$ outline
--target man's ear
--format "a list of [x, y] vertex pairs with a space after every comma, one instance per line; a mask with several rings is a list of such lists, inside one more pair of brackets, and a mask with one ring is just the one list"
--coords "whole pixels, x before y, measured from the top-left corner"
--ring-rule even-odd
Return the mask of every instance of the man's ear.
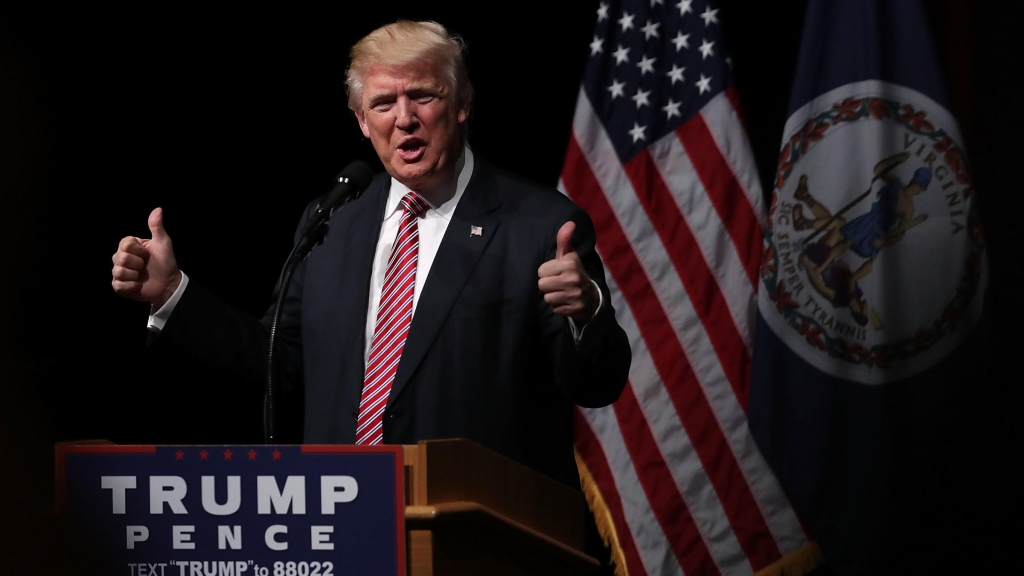
[[458, 112], [457, 120], [461, 124], [465, 124], [469, 116], [471, 106], [469, 101], [461, 106]]
[[365, 117], [361, 110], [353, 110], [356, 118], [364, 137], [369, 138], [370, 136], [368, 126], [366, 122]]

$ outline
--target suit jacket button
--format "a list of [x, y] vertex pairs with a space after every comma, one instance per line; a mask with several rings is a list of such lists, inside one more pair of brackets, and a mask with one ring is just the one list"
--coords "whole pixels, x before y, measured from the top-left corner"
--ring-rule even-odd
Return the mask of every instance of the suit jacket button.
[[358, 419], [358, 409], [354, 410], [353, 410], [351, 414], [353, 419], [356, 420]]

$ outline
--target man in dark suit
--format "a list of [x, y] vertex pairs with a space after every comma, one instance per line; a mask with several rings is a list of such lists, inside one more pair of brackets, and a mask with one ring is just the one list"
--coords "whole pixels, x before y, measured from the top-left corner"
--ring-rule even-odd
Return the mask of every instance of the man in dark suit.
[[[278, 331], [285, 388], [304, 392], [304, 443], [413, 443], [424, 439], [458, 437], [471, 439], [573, 486], [578, 484], [572, 451], [572, 404], [594, 407], [613, 403], [625, 385], [631, 356], [626, 336], [615, 321], [589, 217], [563, 195], [507, 173], [476, 157], [464, 142], [472, 95], [459, 42], [436, 23], [398, 22], [376, 30], [353, 47], [348, 75], [349, 105], [386, 168], [361, 195], [333, 216], [328, 237], [296, 270]], [[158, 207], [149, 217], [152, 239], [124, 238], [114, 256], [113, 287], [120, 294], [152, 304], [151, 329], [161, 332], [157, 342], [171, 344], [210, 362], [261, 378], [265, 365], [269, 316], [259, 321], [227, 306], [179, 271]], [[315, 202], [298, 225], [302, 231]]]

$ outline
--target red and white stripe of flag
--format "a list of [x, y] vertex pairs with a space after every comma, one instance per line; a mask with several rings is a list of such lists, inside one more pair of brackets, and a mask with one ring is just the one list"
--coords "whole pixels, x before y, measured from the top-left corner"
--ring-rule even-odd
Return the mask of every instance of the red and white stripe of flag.
[[746, 414], [764, 210], [756, 167], [730, 89], [711, 100], [698, 115], [622, 164], [585, 93], [581, 89], [559, 188], [591, 215], [598, 233], [598, 250], [605, 264], [617, 319], [629, 337], [633, 355], [629, 384], [616, 404], [602, 409], [579, 409], [575, 422], [576, 446], [584, 476], [591, 478], [613, 527], [621, 574], [751, 574], [802, 548], [808, 540], [785, 495], [758, 450], [747, 427]]

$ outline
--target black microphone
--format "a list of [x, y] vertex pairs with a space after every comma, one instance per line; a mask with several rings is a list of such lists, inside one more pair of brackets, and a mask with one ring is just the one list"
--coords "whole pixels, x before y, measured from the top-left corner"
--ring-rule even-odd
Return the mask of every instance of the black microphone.
[[358, 197], [369, 185], [373, 177], [373, 171], [367, 163], [357, 160], [346, 166], [338, 176], [334, 188], [322, 197], [316, 209], [307, 222], [302, 234], [294, 246], [282, 271], [278, 283], [278, 293], [273, 310], [273, 315], [268, 338], [266, 384], [264, 399], [264, 439], [266, 444], [271, 444], [279, 440], [277, 433], [277, 408], [275, 374], [275, 344], [278, 324], [281, 318], [284, 300], [293, 275], [299, 263], [306, 258], [315, 245], [320, 244], [328, 232], [327, 221], [337, 209], [347, 202]]
[[352, 162], [343, 169], [336, 178], [336, 186], [322, 197], [316, 209], [309, 219], [303, 232], [303, 237], [307, 236], [329, 219], [335, 210], [347, 202], [356, 199], [369, 185], [373, 177], [373, 170], [365, 161], [357, 160]]

